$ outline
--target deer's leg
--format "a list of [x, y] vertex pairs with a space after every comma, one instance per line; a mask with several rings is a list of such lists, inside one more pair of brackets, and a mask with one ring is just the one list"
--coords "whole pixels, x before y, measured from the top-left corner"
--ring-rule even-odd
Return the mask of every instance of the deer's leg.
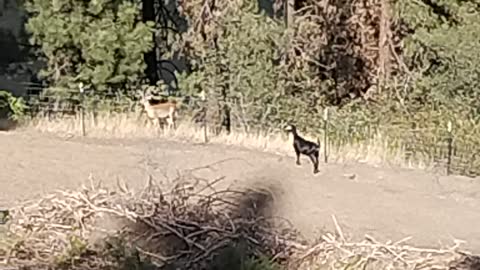
[[168, 125], [169, 123], [169, 128], [177, 129], [176, 128], [175, 121], [173, 117], [173, 115], [170, 115], [167, 119]]
[[170, 130], [172, 125], [171, 120], [171, 118], [169, 117], [167, 117], [166, 120], [169, 131]]
[[159, 134], [162, 128], [161, 118], [160, 120], [160, 118], [156, 118], [157, 126], [157, 133]]
[[154, 126], [154, 119], [151, 118], [147, 116], [146, 120], [145, 117], [143, 120], [146, 125], [150, 125]]

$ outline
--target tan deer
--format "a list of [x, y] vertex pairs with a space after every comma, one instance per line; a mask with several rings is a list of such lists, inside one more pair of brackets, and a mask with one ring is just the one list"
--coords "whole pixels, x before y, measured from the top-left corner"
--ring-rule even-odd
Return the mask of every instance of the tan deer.
[[154, 104], [151, 103], [151, 98], [154, 96], [148, 90], [146, 94], [144, 91], [139, 91], [141, 99], [140, 101], [145, 110], [148, 117], [152, 122], [156, 120], [159, 126], [162, 126], [160, 120], [166, 120], [168, 125], [169, 130], [172, 126], [175, 130], [176, 126], [175, 121], [178, 114], [177, 111], [177, 103], [175, 100]]

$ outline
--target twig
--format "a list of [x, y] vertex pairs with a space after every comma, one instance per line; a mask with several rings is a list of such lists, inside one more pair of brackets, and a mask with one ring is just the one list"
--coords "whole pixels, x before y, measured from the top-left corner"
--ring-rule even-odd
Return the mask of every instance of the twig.
[[205, 247], [203, 247], [203, 246], [184, 236], [179, 232], [170, 226], [166, 224], [162, 224], [162, 223], [158, 225], [154, 224], [148, 220], [146, 219], [141, 219], [141, 221], [153, 228], [157, 230], [157, 231], [161, 230], [160, 226], [166, 229], [175, 235], [179, 238], [185, 241], [188, 245], [192, 245], [196, 247], [201, 250], [205, 251]]
[[341, 227], [340, 227], [334, 214], [332, 214], [332, 218], [335, 226], [336, 228], [336, 230], [340, 237], [342, 241], [343, 242], [345, 243], [346, 241], [343, 233]]
[[137, 246], [138, 247], [135, 247], [138, 251], [146, 255], [154, 258], [159, 260], [163, 262], [167, 262], [172, 261], [179, 257], [180, 256], [174, 256], [166, 257], [161, 255], [146, 251], [141, 248]]

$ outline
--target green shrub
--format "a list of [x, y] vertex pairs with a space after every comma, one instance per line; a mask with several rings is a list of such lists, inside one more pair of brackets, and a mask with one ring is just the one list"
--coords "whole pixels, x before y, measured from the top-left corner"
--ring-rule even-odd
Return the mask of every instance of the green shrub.
[[40, 73], [41, 77], [47, 78], [53, 86], [66, 91], [73, 89], [77, 90], [77, 82], [83, 82], [93, 89], [105, 92], [117, 89], [121, 89], [125, 86], [134, 85], [141, 77], [145, 68], [143, 54], [153, 48], [152, 32], [154, 31], [152, 22], [144, 23], [140, 21], [141, 10], [140, 3], [129, 1], [91, 1], [87, 2], [76, 0], [57, 1], [41, 0], [27, 0], [24, 7], [29, 14], [26, 29], [31, 34], [30, 43], [40, 47], [39, 53], [48, 60], [48, 64]]
[[14, 121], [18, 121], [22, 119], [25, 115], [25, 113], [28, 108], [23, 98], [14, 96], [9, 92], [5, 90], [0, 90], [0, 112], [5, 112], [7, 118]]

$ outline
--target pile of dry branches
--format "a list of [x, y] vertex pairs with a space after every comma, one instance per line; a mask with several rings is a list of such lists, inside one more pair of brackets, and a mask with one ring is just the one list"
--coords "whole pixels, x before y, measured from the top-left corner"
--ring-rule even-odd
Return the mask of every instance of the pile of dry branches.
[[458, 251], [459, 242], [451, 247], [443, 249], [423, 248], [414, 247], [404, 244], [410, 237], [394, 242], [381, 243], [373, 238], [372, 236], [366, 235], [365, 240], [357, 243], [348, 241], [344, 238], [343, 234], [334, 217], [334, 221], [337, 227], [337, 235], [327, 234], [322, 236], [322, 240], [316, 245], [303, 252], [301, 256], [296, 258], [299, 262], [299, 269], [311, 269], [310, 265], [314, 265], [323, 269], [417, 269], [431, 269], [468, 270], [479, 269], [480, 265], [480, 257], [476, 257], [469, 254]]
[[223, 248], [243, 243], [245, 256], [255, 256], [261, 254], [282, 261], [294, 254], [296, 236], [293, 230], [278, 231], [272, 226], [273, 222], [265, 216], [270, 199], [268, 194], [249, 190], [243, 192], [230, 190], [215, 191], [212, 183], [205, 183], [195, 178], [189, 180], [179, 176], [174, 187], [166, 192], [151, 179], [141, 192], [135, 193], [120, 183], [117, 191], [111, 191], [98, 184], [94, 184], [79, 191], [59, 191], [37, 202], [24, 205], [12, 210], [12, 219], [9, 225], [9, 241], [0, 245], [0, 263], [18, 267], [31, 267], [35, 269], [47, 269], [61, 266], [66, 269], [102, 269], [115, 268], [118, 260], [113, 254], [117, 253], [121, 245], [126, 245], [138, 252], [138, 257], [147, 258], [154, 265], [160, 268], [172, 265], [186, 269], [204, 269]]
[[[341, 228], [337, 225], [337, 235], [326, 234], [316, 245], [302, 244], [296, 231], [269, 216], [269, 208], [273, 206], [269, 192], [248, 190], [244, 191], [215, 190], [214, 186], [218, 181], [208, 182], [192, 177], [182, 177], [175, 179], [175, 186], [166, 191], [150, 179], [144, 189], [136, 194], [120, 183], [117, 190], [113, 191], [92, 182], [91, 187], [84, 187], [79, 191], [59, 191], [37, 202], [26, 204], [11, 210], [12, 217], [8, 224], [7, 237], [0, 238], [0, 267], [12, 267], [12, 269], [222, 269], [212, 267], [222, 250], [234, 246], [242, 253], [241, 259], [264, 256], [274, 261], [282, 263], [287, 269], [311, 269], [313, 265], [329, 269], [447, 269], [452, 262], [475, 262], [475, 257], [463, 255], [457, 252], [455, 247], [443, 250], [412, 248], [399, 242], [382, 244], [370, 238], [361, 243], [350, 243], [344, 237]], [[151, 268], [141, 268], [142, 262], [148, 262]], [[466, 267], [452, 269], [470, 269]]]

